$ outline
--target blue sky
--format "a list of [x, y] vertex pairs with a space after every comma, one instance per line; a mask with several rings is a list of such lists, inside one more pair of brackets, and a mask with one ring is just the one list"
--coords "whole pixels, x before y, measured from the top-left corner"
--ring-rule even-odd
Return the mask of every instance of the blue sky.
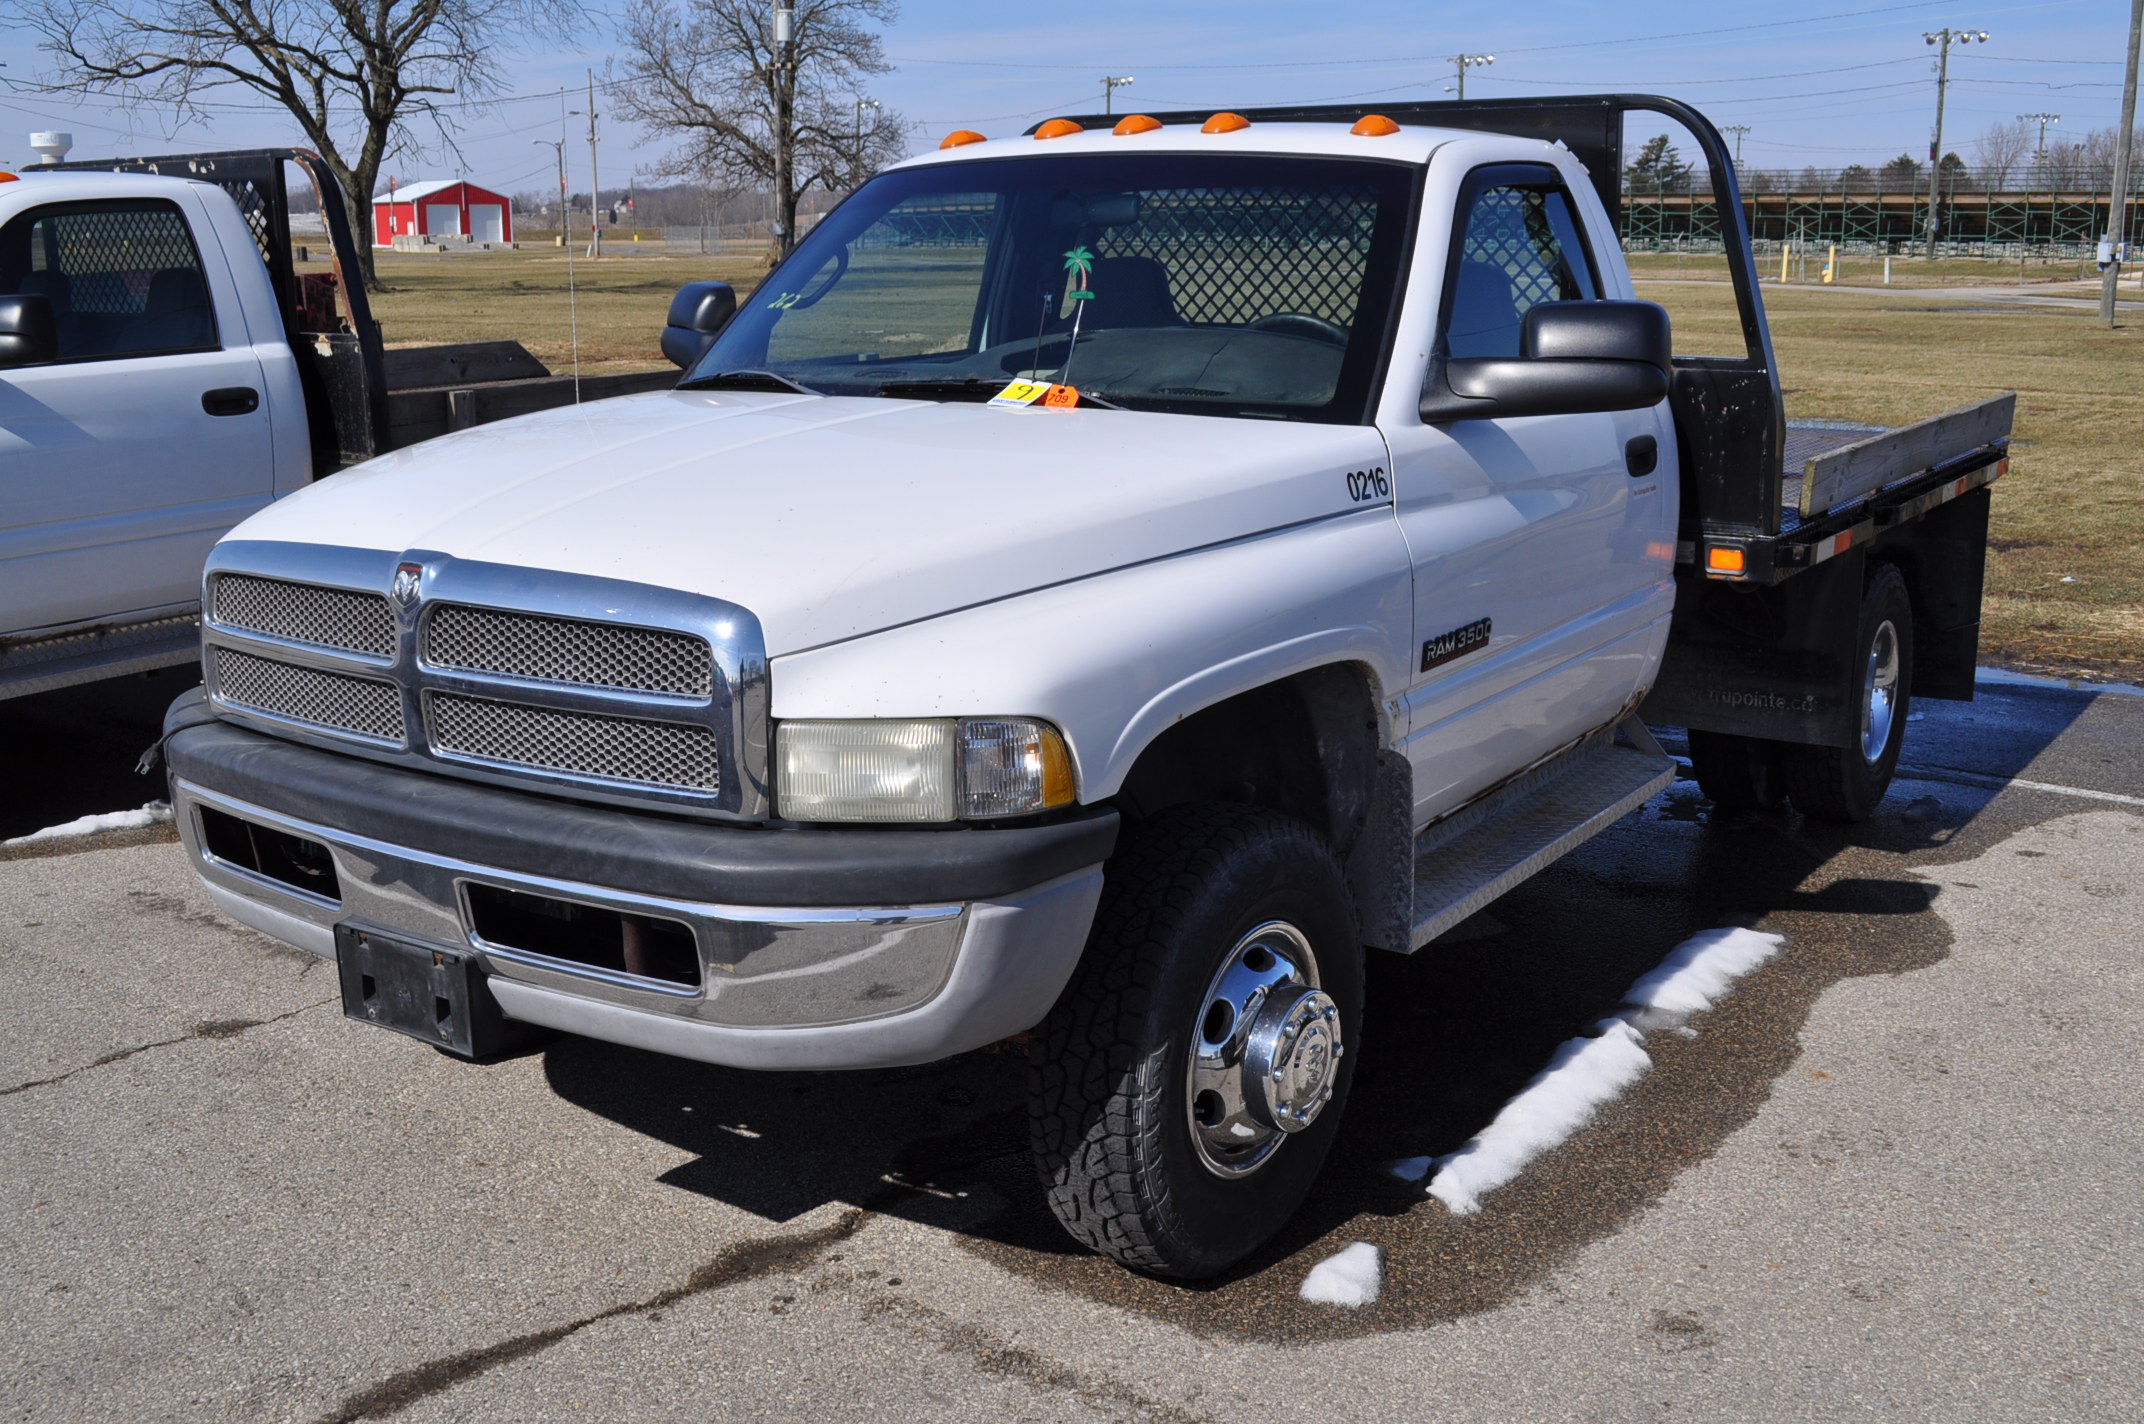
[[[2118, 114], [2128, 7], [2122, 0], [1923, 0], [1853, 9], [1841, 0], [1806, 0], [1801, 12], [1775, 5], [1539, 0], [1489, 16], [1481, 5], [1179, 0], [1092, 0], [1081, 6], [989, 6], [910, 0], [883, 40], [898, 69], [872, 83], [869, 94], [915, 122], [918, 148], [959, 126], [1002, 135], [1055, 113], [1099, 108], [1102, 74], [1135, 76], [1117, 100], [1120, 111], [1283, 102], [1436, 99], [1450, 82], [1450, 53], [1494, 53], [1495, 64], [1469, 72], [1470, 97], [1623, 89], [1664, 93], [1694, 102], [1721, 124], [1749, 124], [1745, 160], [1765, 167], [1833, 167], [1925, 151], [1934, 110], [1933, 53], [1921, 34], [1940, 25], [1988, 30], [1990, 42], [1953, 49], [1945, 147], [1970, 154], [1969, 140], [1992, 122], [2043, 109], [2064, 116], [2050, 137], [2113, 125]], [[45, 59], [19, 34], [1, 37], [0, 161], [27, 161], [27, 132], [52, 126], [76, 132], [77, 155], [295, 143], [292, 127], [235, 90], [208, 118], [177, 126], [170, 112], [111, 102], [64, 103], [14, 87], [42, 72]], [[611, 47], [600, 17], [582, 36], [506, 59], [507, 100], [467, 114], [457, 161], [437, 148], [390, 162], [403, 182], [459, 171], [507, 192], [545, 187], [553, 158], [531, 139], [556, 134], [559, 85], [581, 86], [588, 65], [600, 72]], [[606, 188], [660, 157], [663, 143], [606, 120], [601, 158]], [[574, 186], [586, 188], [586, 145], [575, 145]]]

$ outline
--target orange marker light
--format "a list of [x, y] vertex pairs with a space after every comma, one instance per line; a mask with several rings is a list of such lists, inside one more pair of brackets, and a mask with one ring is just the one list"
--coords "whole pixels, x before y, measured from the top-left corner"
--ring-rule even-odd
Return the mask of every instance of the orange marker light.
[[1250, 127], [1250, 121], [1241, 115], [1233, 112], [1223, 111], [1213, 115], [1201, 126], [1201, 133], [1214, 134], [1238, 131]]
[[11, 172], [0, 171], [0, 182], [4, 182], [19, 181], [19, 175]]
[[1042, 123], [1033, 134], [1036, 140], [1046, 140], [1083, 132], [1082, 126], [1073, 120], [1065, 118], [1055, 118]]
[[1387, 136], [1399, 132], [1400, 126], [1388, 117], [1380, 114], [1368, 114], [1359, 119], [1351, 128], [1350, 133], [1357, 136], [1374, 137]]
[[972, 130], [960, 129], [947, 135], [938, 147], [942, 150], [949, 149], [974, 143], [986, 141], [986, 136]]
[[1127, 116], [1116, 124], [1112, 131], [1115, 136], [1127, 136], [1154, 131], [1163, 127], [1160, 121], [1148, 115], [1136, 114]]
[[1714, 546], [1707, 550], [1707, 566], [1709, 571], [1717, 573], [1739, 574], [1745, 572], [1745, 551], [1739, 548]]

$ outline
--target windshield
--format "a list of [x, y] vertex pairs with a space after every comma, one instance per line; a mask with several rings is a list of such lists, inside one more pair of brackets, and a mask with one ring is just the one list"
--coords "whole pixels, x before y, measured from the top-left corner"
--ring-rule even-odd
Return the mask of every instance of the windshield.
[[827, 217], [749, 299], [687, 380], [741, 371], [768, 372], [824, 394], [986, 400], [1011, 379], [1060, 382], [1125, 408], [1347, 423], [1366, 423], [1384, 352], [1418, 170], [1401, 164], [1318, 158], [1158, 154], [999, 160], [930, 166], [879, 176]]

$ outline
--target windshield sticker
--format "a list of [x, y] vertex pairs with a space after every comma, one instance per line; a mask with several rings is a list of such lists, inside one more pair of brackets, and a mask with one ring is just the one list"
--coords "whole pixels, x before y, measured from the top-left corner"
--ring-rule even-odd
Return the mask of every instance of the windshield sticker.
[[989, 405], [1015, 408], [1032, 406], [1039, 403], [1048, 408], [1071, 408], [1078, 404], [1079, 394], [1077, 390], [1067, 385], [1015, 380], [1010, 383], [988, 402]]

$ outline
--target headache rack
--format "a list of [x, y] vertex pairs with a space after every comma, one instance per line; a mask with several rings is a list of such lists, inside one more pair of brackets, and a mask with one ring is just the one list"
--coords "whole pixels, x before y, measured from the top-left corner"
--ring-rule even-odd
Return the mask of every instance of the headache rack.
[[[1350, 124], [1372, 112], [1409, 125], [1522, 135], [1565, 145], [1586, 168], [1601, 202], [1620, 231], [1625, 115], [1655, 113], [1685, 126], [1702, 155], [1736, 301], [1745, 350], [1741, 356], [1676, 356], [1671, 402], [1683, 462], [1678, 561], [1693, 573], [1742, 584], [1774, 585], [1986, 484], [2003, 472], [2015, 397], [2004, 395], [1894, 431], [1817, 422], [1789, 429], [1735, 166], [1725, 138], [1699, 110], [1673, 99], [1640, 93], [1458, 101], [1256, 107], [1237, 111], [1254, 123], [1312, 122]], [[1211, 110], [1151, 112], [1164, 125], [1202, 124]], [[1122, 115], [1066, 115], [1086, 127], [1110, 127]]]

